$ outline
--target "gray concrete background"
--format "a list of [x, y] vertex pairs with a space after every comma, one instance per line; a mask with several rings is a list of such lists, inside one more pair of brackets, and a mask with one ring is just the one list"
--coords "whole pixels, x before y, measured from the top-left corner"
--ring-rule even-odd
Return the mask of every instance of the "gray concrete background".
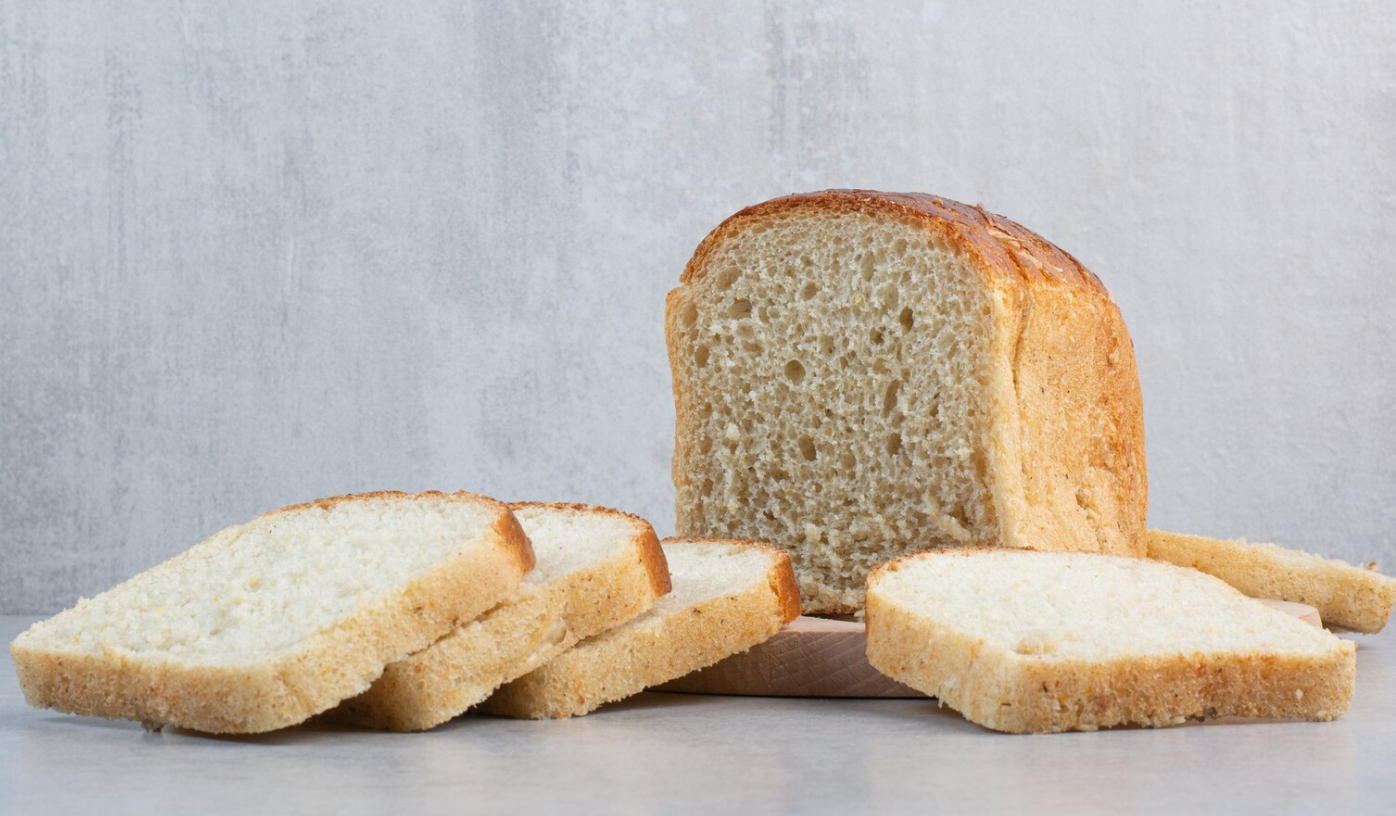
[[427, 3], [225, 3], [0, 1], [0, 612], [50, 612], [181, 550], [217, 528], [286, 503], [352, 490], [466, 487], [503, 496], [585, 500], [629, 508], [671, 528], [670, 446], [672, 414], [661, 321], [663, 297], [702, 235], [738, 207], [790, 191], [845, 186], [928, 191], [985, 205], [1033, 227], [1078, 256], [1111, 287], [1134, 333], [1146, 401], [1152, 525], [1272, 540], [1396, 566], [1396, 435], [1389, 418], [1396, 395], [1396, 269], [1396, 16], [1379, 2], [981, 3], [735, 4]]

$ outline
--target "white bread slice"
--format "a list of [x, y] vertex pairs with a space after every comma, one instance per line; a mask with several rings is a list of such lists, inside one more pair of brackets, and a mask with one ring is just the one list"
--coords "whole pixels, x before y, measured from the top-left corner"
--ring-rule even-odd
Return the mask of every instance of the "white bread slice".
[[1089, 554], [1053, 553], [997, 548], [969, 548], [921, 553], [897, 559], [874, 571], [869, 578], [867, 616], [868, 659], [880, 672], [938, 699], [981, 726], [1014, 733], [1088, 730], [1123, 724], [1163, 726], [1217, 716], [1334, 719], [1349, 707], [1355, 676], [1355, 644], [1247, 597], [1225, 583], [1203, 573], [1145, 559]]
[[1366, 633], [1381, 632], [1396, 605], [1396, 578], [1377, 573], [1375, 562], [1364, 568], [1302, 551], [1287, 549], [1271, 544], [1212, 538], [1150, 530], [1147, 535], [1148, 557], [1199, 570], [1219, 578], [1251, 597], [1269, 598], [1307, 604], [1317, 608], [1324, 624]]
[[662, 543], [674, 588], [646, 614], [585, 641], [497, 691], [482, 707], [486, 712], [518, 718], [553, 719], [585, 714], [603, 705], [712, 664], [769, 639], [800, 612], [800, 602], [788, 556], [778, 548], [758, 542], [710, 539], [667, 539]]
[[519, 524], [503, 503], [470, 493], [412, 495], [390, 492], [337, 497], [281, 509], [217, 533], [182, 554], [27, 630], [11, 643], [11, 653], [28, 703], [75, 713], [172, 725], [213, 733], [257, 733], [296, 724], [368, 688], [384, 666], [430, 644], [464, 620], [473, 619], [513, 591], [533, 564], [533, 554]]
[[389, 666], [368, 691], [342, 703], [326, 717], [344, 723], [402, 731], [429, 729], [453, 718], [487, 698], [496, 688], [542, 665], [580, 641], [618, 625], [650, 609], [671, 587], [662, 549], [648, 521], [613, 509], [574, 504], [521, 503], [509, 505], [531, 541], [537, 563], [513, 596], [477, 620], [460, 627], [427, 648]]
[[835, 190], [776, 199], [741, 211], [717, 227], [698, 247], [666, 305], [666, 329], [676, 407], [674, 477], [678, 535], [737, 536], [771, 541], [790, 550], [807, 613], [848, 613], [861, 608], [866, 575], [892, 557], [934, 546], [996, 545], [1143, 556], [1147, 495], [1141, 397], [1132, 345], [1119, 310], [1099, 280], [1069, 255], [1020, 225], [983, 209], [928, 195]]

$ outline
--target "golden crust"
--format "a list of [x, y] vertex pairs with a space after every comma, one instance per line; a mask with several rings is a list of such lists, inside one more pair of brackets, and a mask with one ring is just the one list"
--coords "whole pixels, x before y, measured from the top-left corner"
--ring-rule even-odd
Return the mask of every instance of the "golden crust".
[[[1012, 343], [998, 358], [997, 399], [1013, 404], [1008, 410], [999, 409], [990, 448], [996, 460], [994, 490], [1001, 544], [1039, 549], [1144, 556], [1147, 496], [1142, 400], [1132, 343], [1118, 308], [1101, 287], [1083, 298], [1089, 287], [1031, 283], [1004, 289], [995, 310], [998, 338]], [[990, 233], [999, 237], [1021, 268], [1056, 268], [1067, 255], [1039, 237], [994, 215]], [[1025, 271], [1022, 279], [1041, 281]]]
[[802, 599], [793, 570], [790, 566], [789, 555], [784, 549], [768, 542], [749, 539], [676, 536], [664, 539], [662, 545], [681, 545], [693, 542], [728, 544], [743, 548], [766, 551], [776, 562], [768, 574], [770, 589], [779, 602], [783, 624], [791, 621], [800, 616], [802, 609]]
[[1251, 597], [1269, 598], [1307, 604], [1315, 607], [1324, 623], [1364, 633], [1377, 633], [1383, 629], [1396, 606], [1396, 579], [1377, 572], [1374, 567], [1366, 569], [1332, 559], [1325, 559], [1306, 553], [1266, 545], [1149, 530], [1147, 534], [1148, 557], [1199, 570], [1219, 578]]
[[664, 595], [671, 591], [670, 575], [660, 542], [656, 535], [650, 522], [637, 515], [612, 508], [582, 503], [562, 502], [526, 501], [508, 503], [511, 510], [538, 507], [557, 510], [566, 509], [581, 512], [595, 512], [621, 517], [644, 526], [646, 532], [635, 539], [634, 546], [648, 574], [651, 588], [656, 597]]
[[[681, 283], [693, 282], [706, 274], [708, 258], [717, 247], [755, 222], [769, 217], [803, 209], [826, 213], [874, 213], [890, 215], [930, 229], [972, 257], [980, 268], [1000, 275], [1015, 276], [1026, 282], [1047, 280], [1072, 285], [1106, 294], [1103, 284], [1070, 255], [1012, 221], [978, 207], [923, 193], [892, 193], [868, 190], [827, 190], [781, 197], [745, 208], [727, 219], [710, 233], [699, 245], [680, 278]], [[1014, 260], [995, 234], [995, 230], [1031, 237], [1042, 251], [1053, 256], [1056, 262], [1048, 266], [1023, 265]]]
[[[992, 309], [995, 370], [990, 387], [993, 418], [987, 453], [999, 545], [1066, 551], [1094, 551], [1143, 557], [1147, 496], [1142, 400], [1132, 343], [1120, 312], [1100, 280], [1068, 253], [1015, 222], [977, 207], [930, 195], [854, 190], [832, 190], [781, 197], [749, 207], [728, 218], [702, 240], [666, 301], [666, 336], [673, 380], [677, 429], [692, 424], [690, 403], [701, 399], [683, 379], [685, 349], [677, 347], [678, 325], [694, 284], [705, 276], [714, 251], [752, 226], [797, 212], [854, 213], [892, 217], [933, 233], [939, 240], [963, 252], [984, 277]], [[812, 576], [803, 576], [806, 613], [848, 613], [859, 609], [863, 586], [824, 587]], [[693, 452], [682, 441], [689, 435], [677, 432], [671, 476], [682, 497]], [[682, 503], [675, 508], [679, 533], [709, 533]], [[798, 548], [799, 542], [776, 542]]]
[[579, 642], [640, 615], [670, 590], [667, 562], [651, 525], [640, 517], [610, 508], [574, 503], [522, 502], [509, 504], [511, 511], [533, 508], [617, 516], [628, 521], [635, 532], [625, 547], [613, 557], [545, 586], [524, 585], [509, 599], [475, 621], [459, 627], [430, 646], [388, 666], [368, 690], [328, 712], [326, 719], [341, 723], [400, 731], [426, 730], [446, 722], [486, 699], [496, 688], [535, 669]]
[[516, 587], [533, 561], [532, 549], [514, 517], [502, 503], [473, 494], [407, 494], [391, 492], [338, 497], [286, 508], [267, 515], [370, 498], [426, 498], [483, 503], [497, 513], [496, 521], [480, 546], [462, 551], [413, 580], [398, 595], [361, 608], [346, 619], [306, 640], [293, 654], [266, 663], [242, 665], [203, 665], [172, 661], [146, 661], [112, 652], [101, 655], [79, 654], [26, 646], [22, 634], [10, 647], [25, 699], [32, 705], [74, 713], [172, 725], [210, 733], [257, 733], [294, 725], [367, 688], [387, 664], [429, 644], [464, 620], [474, 618]]
[[735, 539], [724, 539], [728, 542], [767, 550], [779, 558], [779, 564], [768, 573], [770, 586], [780, 605], [781, 625], [791, 622], [802, 614], [802, 599], [793, 570], [790, 565], [788, 554], [780, 548], [765, 542]]
[[693, 541], [713, 542], [763, 550], [772, 558], [765, 583], [744, 591], [713, 598], [666, 617], [659, 628], [638, 632], [624, 626], [598, 635], [565, 652], [534, 671], [502, 687], [484, 703], [483, 710], [494, 714], [525, 719], [556, 719], [586, 714], [606, 703], [623, 699], [652, 686], [672, 680], [766, 641], [799, 614], [800, 602], [788, 553], [767, 543], [733, 539], [666, 539], [663, 546], [682, 546]]
[[869, 576], [866, 617], [868, 661], [885, 675], [932, 696], [982, 726], [1015, 734], [1087, 730], [1119, 725], [1171, 726], [1192, 720], [1229, 716], [1330, 720], [1340, 716], [1350, 706], [1356, 670], [1355, 643], [1334, 639], [1339, 646], [1323, 655], [1292, 655], [1246, 652], [1121, 659], [1106, 661], [1028, 659], [989, 647], [981, 641], [935, 623], [877, 593], [877, 583], [886, 572], [896, 570], [898, 563], [913, 558], [971, 556], [974, 547], [904, 556], [879, 567]]
[[474, 621], [451, 632], [432, 645], [390, 665], [366, 692], [344, 701], [321, 716], [323, 721], [397, 731], [418, 731], [433, 728], [457, 716], [484, 699], [501, 684], [541, 665], [579, 640], [567, 628], [564, 617], [567, 605], [566, 594], [524, 585], [510, 599]]

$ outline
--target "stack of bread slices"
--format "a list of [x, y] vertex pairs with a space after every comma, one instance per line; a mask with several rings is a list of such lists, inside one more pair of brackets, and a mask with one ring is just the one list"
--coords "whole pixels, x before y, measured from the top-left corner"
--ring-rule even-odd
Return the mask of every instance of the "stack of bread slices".
[[430, 729], [482, 704], [494, 712], [513, 717], [552, 718], [582, 714], [740, 652], [772, 636], [800, 611], [789, 558], [769, 544], [728, 539], [657, 539], [647, 521], [615, 510], [572, 504], [505, 504], [473, 493], [349, 495], [281, 509], [219, 532], [190, 550], [27, 630], [10, 645], [21, 685], [29, 703], [75, 713], [125, 718], [215, 733], [257, 733], [291, 726], [315, 716], [342, 723], [396, 730]]

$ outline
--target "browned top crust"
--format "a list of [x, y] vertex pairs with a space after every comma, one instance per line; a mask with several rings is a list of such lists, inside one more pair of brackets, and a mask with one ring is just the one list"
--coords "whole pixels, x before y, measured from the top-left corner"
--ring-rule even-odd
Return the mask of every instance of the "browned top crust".
[[644, 528], [639, 537], [639, 554], [650, 580], [652, 588], [656, 596], [662, 596], [670, 592], [672, 588], [671, 578], [662, 548], [652, 526], [648, 521], [637, 515], [609, 507], [571, 502], [524, 501], [507, 503], [508, 508], [512, 511], [533, 507], [555, 510], [569, 510], [577, 512], [589, 512], [602, 513], [621, 517]]
[[781, 603], [783, 620], [787, 623], [800, 616], [802, 609], [802, 601], [788, 553], [785, 549], [768, 542], [744, 539], [713, 537], [672, 537], [662, 540], [664, 545], [695, 543], [716, 543], [762, 550], [775, 557], [777, 565], [770, 574], [772, 588]]
[[890, 215], [924, 225], [975, 258], [981, 268], [1003, 275], [1012, 275], [1024, 282], [1049, 281], [1074, 285], [1100, 293], [1107, 293], [1101, 281], [1068, 253], [1014, 221], [983, 208], [923, 193], [894, 193], [866, 190], [830, 190], [779, 197], [744, 209], [725, 220], [702, 241], [679, 279], [686, 284], [702, 276], [710, 252], [752, 222], [788, 211], [811, 210], [833, 213], [873, 213]]

